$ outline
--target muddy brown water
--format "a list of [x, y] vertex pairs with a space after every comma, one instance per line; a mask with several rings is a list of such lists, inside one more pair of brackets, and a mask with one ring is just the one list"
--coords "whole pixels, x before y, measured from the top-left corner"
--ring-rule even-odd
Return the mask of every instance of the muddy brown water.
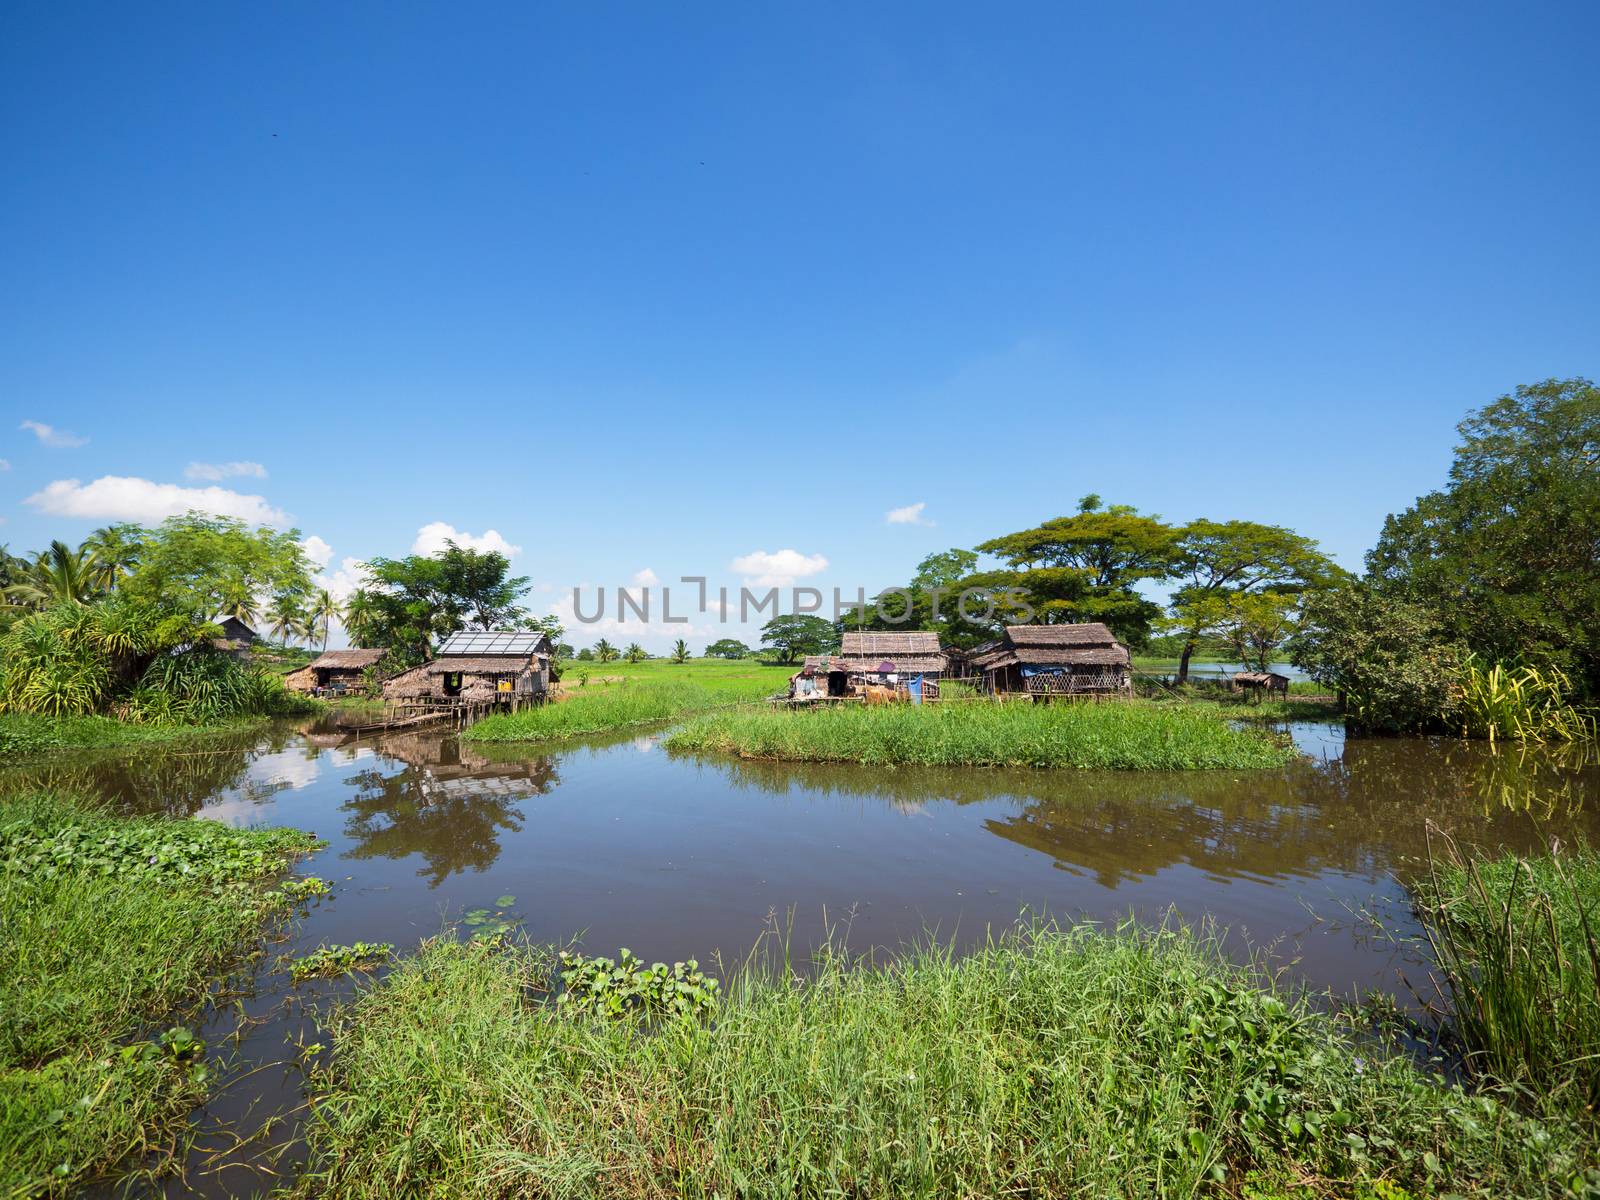
[[[1305, 724], [1289, 728], [1307, 758], [1285, 769], [1263, 772], [1127, 773], [900, 769], [761, 763], [670, 756], [656, 732], [551, 748], [478, 747], [444, 734], [414, 734], [351, 744], [314, 726], [177, 750], [61, 757], [0, 772], [0, 786], [59, 785], [104, 796], [126, 810], [310, 829], [329, 844], [303, 866], [336, 888], [274, 945], [204, 1029], [215, 1053], [228, 1059], [227, 1084], [197, 1118], [204, 1136], [185, 1180], [169, 1193], [226, 1196], [262, 1193], [294, 1171], [304, 1099], [296, 1045], [319, 1040], [316, 1012], [360, 986], [352, 979], [289, 987], [278, 958], [334, 942], [393, 941], [401, 953], [504, 894], [527, 936], [609, 954], [626, 945], [647, 959], [743, 957], [775, 916], [791, 923], [800, 952], [832, 931], [857, 951], [895, 948], [929, 936], [967, 946], [1033, 911], [1066, 920], [1213, 920], [1226, 929], [1229, 952], [1266, 958], [1298, 982], [1345, 997], [1378, 988], [1400, 996], [1427, 979], [1404, 886], [1426, 854], [1430, 824], [1471, 845], [1529, 850], [1549, 836], [1593, 839], [1600, 830], [1600, 768], [1565, 755], [1442, 740], [1345, 740], [1337, 725]], [[1382, 920], [1400, 939], [1379, 934], [1368, 917]]]

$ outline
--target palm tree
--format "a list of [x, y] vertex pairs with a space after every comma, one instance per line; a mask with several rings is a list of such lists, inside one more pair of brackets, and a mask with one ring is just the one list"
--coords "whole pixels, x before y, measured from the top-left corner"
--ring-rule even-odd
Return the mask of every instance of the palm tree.
[[286, 592], [274, 597], [265, 614], [271, 622], [270, 631], [287, 649], [289, 634], [299, 634], [304, 630], [306, 623], [302, 606], [298, 597]]
[[59, 540], [54, 540], [47, 551], [41, 552], [23, 572], [20, 581], [6, 587], [7, 598], [21, 606], [43, 609], [58, 604], [82, 604], [93, 598], [96, 591], [90, 562], [82, 550], [74, 550]]
[[354, 644], [363, 645], [371, 633], [375, 617], [375, 610], [367, 592], [359, 589], [350, 595], [343, 608], [343, 621], [346, 631]]
[[647, 656], [643, 647], [636, 642], [629, 645], [623, 654], [624, 659], [630, 663], [636, 664], [644, 660]]
[[139, 527], [128, 523], [119, 523], [93, 531], [80, 547], [80, 554], [87, 554], [95, 584], [101, 591], [110, 591], [136, 567], [143, 544]]
[[607, 639], [601, 638], [596, 643], [594, 648], [595, 656], [600, 662], [607, 662], [614, 661], [618, 656], [618, 651]]
[[689, 660], [690, 656], [686, 641], [682, 639], [677, 639], [674, 645], [671, 657], [671, 661], [676, 664], [681, 664], [685, 663]]
[[318, 592], [312, 602], [309, 615], [310, 619], [309, 627], [313, 636], [320, 625], [323, 652], [326, 651], [331, 621], [340, 617], [340, 609], [327, 590], [323, 589]]
[[234, 618], [248, 626], [254, 626], [260, 616], [260, 607], [258, 598], [245, 586], [237, 586], [224, 595], [220, 616]]

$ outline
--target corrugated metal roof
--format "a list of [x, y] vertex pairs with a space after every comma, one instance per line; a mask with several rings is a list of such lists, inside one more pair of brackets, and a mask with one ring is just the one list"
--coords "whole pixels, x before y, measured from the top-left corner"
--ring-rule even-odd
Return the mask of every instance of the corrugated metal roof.
[[465, 631], [451, 635], [439, 648], [437, 657], [473, 655], [531, 655], [547, 647], [547, 636], [541, 632], [519, 631]]

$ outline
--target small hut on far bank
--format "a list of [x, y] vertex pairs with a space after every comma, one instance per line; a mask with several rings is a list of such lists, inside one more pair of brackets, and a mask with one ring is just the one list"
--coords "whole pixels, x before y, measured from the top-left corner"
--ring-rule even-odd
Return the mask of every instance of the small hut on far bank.
[[1107, 626], [1097, 623], [1008, 626], [1000, 640], [975, 649], [968, 658], [969, 669], [985, 678], [986, 691], [1048, 697], [1060, 695], [1132, 694], [1131, 656], [1126, 646], [1117, 641]]
[[228, 616], [216, 621], [221, 630], [221, 636], [211, 641], [214, 649], [242, 660], [249, 658], [252, 647], [262, 642], [260, 636], [248, 625], [236, 617]]
[[385, 652], [378, 649], [362, 649], [358, 648], [325, 652], [306, 666], [285, 677], [285, 685], [292, 690], [311, 693], [327, 690], [342, 692], [359, 690], [363, 685], [365, 672], [381, 660]]
[[548, 694], [551, 645], [545, 633], [520, 632], [466, 632], [453, 635], [443, 643], [434, 659], [390, 678], [383, 687], [385, 701], [440, 703], [486, 701], [501, 697], [544, 697]]

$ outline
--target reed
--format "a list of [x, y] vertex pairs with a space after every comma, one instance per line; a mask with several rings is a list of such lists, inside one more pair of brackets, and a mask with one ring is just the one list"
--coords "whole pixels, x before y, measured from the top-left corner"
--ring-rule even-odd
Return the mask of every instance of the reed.
[[1470, 659], [1462, 666], [1458, 683], [1458, 698], [1465, 736], [1496, 740], [1501, 738], [1535, 742], [1595, 740], [1600, 734], [1600, 718], [1575, 708], [1568, 700], [1573, 691], [1571, 680], [1559, 668], [1527, 666], [1509, 668], [1499, 663], [1486, 667], [1480, 660]]
[[297, 1194], [347, 1200], [405, 1195], [527, 1197], [1141, 1196], [1257, 1195], [1250, 1178], [1294, 1179], [1294, 1197], [1373, 1198], [1380, 1180], [1420, 1195], [1555, 1196], [1581, 1171], [1589, 1147], [1572, 1126], [1527, 1118], [1492, 1099], [1440, 1085], [1255, 977], [1222, 964], [1214, 946], [1185, 934], [1037, 927], [989, 942], [964, 958], [936, 945], [910, 949], [890, 964], [863, 964], [825, 946], [806, 975], [749, 966], [733, 974], [711, 1018], [614, 1017], [549, 1002], [548, 953], [435, 940], [332, 1019], [332, 1068], [314, 1081], [309, 1165]]
[[1295, 753], [1260, 730], [1234, 728], [1220, 715], [1187, 707], [1134, 702], [1039, 705], [975, 702], [875, 707], [837, 706], [801, 711], [745, 709], [713, 713], [691, 721], [668, 738], [667, 747], [679, 752], [731, 754], [747, 758], [799, 761], [848, 761], [874, 765], [999, 766], [1125, 770], [1247, 769], [1279, 767], [1292, 759]]
[[1466, 1063], [1476, 1075], [1520, 1088], [1539, 1109], [1600, 1121], [1600, 886], [1600, 854], [1587, 849], [1532, 858], [1509, 855], [1490, 860], [1469, 856], [1447, 840], [1424, 884], [1419, 904], [1451, 1004], [1446, 1030], [1458, 1043]]

